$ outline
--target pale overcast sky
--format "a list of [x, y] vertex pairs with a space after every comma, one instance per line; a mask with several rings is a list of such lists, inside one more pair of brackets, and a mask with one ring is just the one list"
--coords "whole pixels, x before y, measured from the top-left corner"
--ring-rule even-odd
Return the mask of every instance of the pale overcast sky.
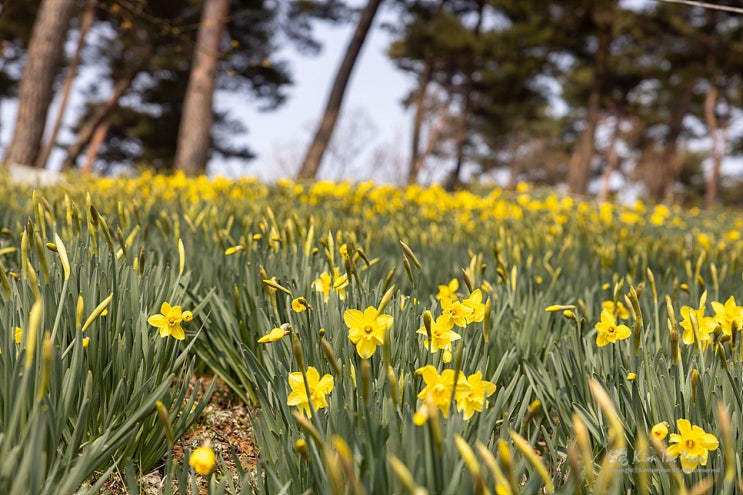
[[[332, 26], [318, 23], [316, 33], [324, 48], [318, 56], [304, 56], [290, 50], [281, 53], [279, 58], [286, 58], [290, 61], [294, 85], [288, 89], [288, 99], [277, 111], [257, 112], [254, 105], [241, 103], [238, 96], [226, 94], [218, 95], [217, 108], [229, 108], [234, 116], [236, 107], [246, 107], [238, 113], [249, 128], [249, 135], [240, 137], [260, 156], [247, 164], [234, 161], [223, 170], [232, 175], [246, 171], [266, 179], [273, 179], [295, 175], [326, 103], [327, 96], [353, 30], [354, 25]], [[371, 154], [385, 152], [400, 159], [406, 165], [409, 154], [410, 128], [411, 114], [402, 107], [401, 101], [414, 85], [413, 77], [395, 68], [385, 53], [390, 43], [389, 33], [379, 28], [379, 17], [374, 24], [357, 62], [347, 89], [340, 118], [336, 129], [340, 136], [363, 141], [355, 146], [364, 147], [343, 174], [344, 178], [363, 179], [363, 162], [368, 162]], [[329, 178], [337, 178], [341, 173], [337, 164], [342, 157], [329, 156], [322, 165], [320, 175]], [[214, 171], [222, 169], [216, 161], [209, 168]]]

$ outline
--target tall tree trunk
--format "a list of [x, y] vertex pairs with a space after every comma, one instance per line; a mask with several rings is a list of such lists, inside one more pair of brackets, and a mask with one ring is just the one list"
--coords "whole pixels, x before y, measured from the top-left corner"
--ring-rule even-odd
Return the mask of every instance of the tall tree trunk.
[[77, 74], [77, 69], [80, 63], [82, 50], [86, 36], [95, 19], [95, 11], [98, 0], [87, 0], [86, 9], [83, 15], [79, 31], [79, 39], [73, 56], [69, 63], [62, 90], [62, 95], [60, 103], [51, 132], [47, 140], [35, 162], [35, 166], [41, 168], [45, 167], [48, 161], [50, 155], [56, 143], [57, 136], [61, 127], [74, 80]]
[[304, 179], [315, 179], [324, 154], [330, 141], [336, 122], [338, 118], [348, 82], [359, 54], [382, 0], [369, 0], [361, 14], [352, 38], [347, 48], [341, 65], [337, 73], [322, 117], [313, 139], [308, 149], [298, 176]]
[[713, 207], [717, 202], [720, 171], [725, 151], [725, 145], [724, 140], [720, 134], [718, 121], [715, 110], [717, 101], [718, 89], [714, 82], [710, 81], [710, 86], [705, 97], [704, 109], [705, 119], [711, 141], [712, 168], [706, 184], [705, 197], [705, 205], [708, 209]]
[[[455, 143], [456, 151], [456, 157], [455, 168], [450, 174], [445, 184], [446, 190], [451, 191], [455, 190], [460, 184], [460, 176], [465, 157], [464, 149], [469, 136], [469, 126], [470, 114], [472, 110], [472, 95], [474, 83], [473, 76], [475, 66], [474, 53], [470, 53], [471, 58], [469, 61], [466, 74], [467, 79], [465, 83], [463, 101], [458, 126]], [[473, 30], [475, 38], [480, 38], [485, 3], [483, 0], [479, 0], [478, 5], [477, 20]]]
[[13, 136], [3, 161], [12, 164], [33, 165], [38, 154], [46, 121], [48, 109], [52, 100], [54, 80], [57, 73], [63, 53], [63, 48], [70, 20], [75, 4], [75, 0], [43, 0], [35, 20], [18, 94], [18, 111]]
[[598, 44], [594, 57], [594, 72], [587, 105], [587, 110], [585, 127], [579, 138], [577, 145], [570, 159], [567, 181], [568, 190], [570, 194], [585, 194], [587, 191], [591, 164], [595, 149], [595, 132], [600, 117], [601, 99], [604, 89], [608, 65], [609, 52], [612, 39], [613, 13], [609, 11], [596, 12]]
[[193, 58], [193, 63], [185, 96], [178, 134], [175, 161], [175, 168], [189, 175], [197, 175], [205, 171], [211, 145], [211, 133], [213, 121], [213, 100], [219, 54], [220, 41], [226, 25], [230, 4], [230, 0], [206, 0], [204, 6]]
[[95, 164], [95, 160], [98, 155], [99, 149], [105, 140], [110, 124], [110, 119], [104, 119], [96, 128], [89, 143], [84, 163], [81, 169], [82, 173], [87, 174], [91, 173]]
[[674, 189], [680, 173], [680, 165], [677, 152], [679, 138], [683, 129], [683, 120], [688, 113], [690, 108], [694, 93], [694, 87], [696, 82], [694, 78], [689, 78], [684, 84], [681, 94], [674, 108], [669, 125], [669, 134], [664, 146], [662, 162], [660, 165], [661, 173], [657, 174], [660, 181], [659, 187], [650, 187], [651, 196], [658, 200], [663, 199], [667, 204], [672, 204], [674, 200]]
[[609, 195], [609, 189], [611, 176], [618, 167], [619, 158], [617, 152], [617, 146], [621, 129], [621, 124], [623, 117], [623, 107], [619, 106], [615, 113], [615, 122], [609, 146], [607, 152], [607, 166], [603, 174], [601, 187], [597, 199], [599, 202], [603, 202], [607, 200]]
[[123, 76], [122, 78], [115, 82], [113, 92], [107, 101], [94, 112], [90, 116], [82, 126], [78, 134], [74, 143], [68, 148], [66, 157], [62, 166], [63, 169], [68, 169], [73, 167], [78, 157], [89, 143], [99, 125], [111, 115], [117, 107], [121, 98], [131, 86], [132, 83], [141, 70], [149, 63], [149, 59], [154, 51], [154, 46], [149, 42], [144, 48], [143, 52], [139, 58], [139, 64]]
[[429, 56], [424, 59], [424, 66], [419, 79], [419, 83], [415, 99], [415, 112], [414, 116], [411, 149], [411, 155], [408, 172], [407, 183], [409, 185], [417, 182], [419, 173], [423, 166], [423, 161], [420, 151], [420, 146], [421, 130], [424, 118], [425, 110], [426, 91], [431, 80], [432, 72], [432, 62]]

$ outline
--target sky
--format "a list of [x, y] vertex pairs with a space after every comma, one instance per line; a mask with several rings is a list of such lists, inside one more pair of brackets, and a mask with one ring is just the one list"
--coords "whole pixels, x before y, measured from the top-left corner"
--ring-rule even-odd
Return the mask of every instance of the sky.
[[[321, 54], [313, 56], [302, 55], [291, 49], [280, 52], [278, 57], [289, 61], [295, 84], [287, 90], [288, 99], [279, 109], [269, 112], [258, 112], [255, 105], [229, 94], [217, 94], [216, 103], [217, 110], [229, 108], [232, 115], [239, 115], [249, 129], [249, 133], [240, 137], [258, 154], [258, 158], [249, 162], [231, 161], [225, 167], [222, 159], [209, 164], [210, 172], [230, 175], [251, 174], [266, 180], [295, 176], [325, 106], [328, 94], [354, 28], [353, 23], [338, 26], [317, 23], [316, 36], [323, 46]], [[414, 79], [396, 68], [385, 54], [391, 40], [388, 32], [379, 27], [386, 14], [383, 10], [378, 16], [363, 47], [346, 90], [341, 116], [336, 126], [337, 137], [352, 145], [351, 156], [336, 156], [331, 152], [327, 154], [319, 172], [320, 178], [366, 179], [369, 172], [363, 165], [375, 157], [383, 157], [391, 163], [386, 179], [396, 181], [400, 179], [400, 166], [406, 167], [409, 154], [412, 114], [403, 108], [401, 101], [414, 85]], [[350, 161], [344, 172], [340, 170], [340, 161]]]

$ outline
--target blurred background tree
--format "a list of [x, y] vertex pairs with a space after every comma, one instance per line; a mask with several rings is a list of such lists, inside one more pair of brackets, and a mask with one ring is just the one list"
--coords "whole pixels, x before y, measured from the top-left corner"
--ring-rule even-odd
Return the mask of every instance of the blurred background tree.
[[[256, 156], [243, 135], [260, 120], [247, 122], [231, 109], [218, 111], [213, 103], [214, 92], [232, 93], [268, 112], [282, 105], [293, 79], [290, 63], [280, 57], [287, 45], [308, 56], [321, 50], [317, 30], [320, 22], [360, 24], [362, 6], [372, 14], [366, 30], [378, 29], [372, 22], [377, 6], [384, 14], [384, 27], [392, 38], [387, 54], [398, 69], [411, 76], [410, 91], [402, 103], [412, 118], [407, 168], [394, 173], [409, 183], [433, 179], [454, 190], [472, 180], [496, 180], [513, 188], [520, 180], [564, 188], [569, 194], [595, 194], [602, 200], [614, 194], [618, 183], [656, 201], [701, 201], [710, 207], [731, 196], [736, 181], [722, 181], [725, 159], [743, 154], [743, 10], [735, 0], [722, 0], [713, 6], [685, 6], [672, 1], [398, 0], [374, 3], [333, 0], [162, 0], [60, 0], [30, 1], [6, 0], [0, 9], [0, 104], [16, 99], [22, 108], [3, 161], [45, 167], [52, 149], [64, 152], [64, 167], [110, 172], [112, 167], [142, 164], [164, 172], [176, 168], [202, 174], [210, 158], [250, 160]], [[68, 109], [63, 104], [57, 115], [74, 117], [67, 127], [54, 117], [42, 143], [47, 110], [54, 92], [64, 93], [77, 73], [96, 74], [77, 84], [84, 103]], [[67, 43], [68, 60], [30, 56], [35, 23], [46, 23], [45, 36]], [[333, 171], [356, 175], [360, 165], [353, 152], [344, 153], [337, 139], [332, 145]], [[197, 33], [221, 20], [225, 25], [207, 48], [197, 47]], [[187, 94], [200, 89], [199, 112], [183, 120]], [[42, 16], [46, 5], [68, 8], [51, 24]], [[315, 155], [302, 177], [316, 177], [321, 161]], [[208, 2], [221, 3], [223, 13], [205, 15]], [[189, 91], [189, 78], [198, 73], [209, 76]], [[34, 99], [23, 80], [35, 92], [48, 87], [48, 92]], [[340, 92], [331, 113], [342, 115]], [[353, 156], [353, 166], [339, 163], [338, 156]], [[355, 134], [355, 149], [363, 148], [365, 138]]]

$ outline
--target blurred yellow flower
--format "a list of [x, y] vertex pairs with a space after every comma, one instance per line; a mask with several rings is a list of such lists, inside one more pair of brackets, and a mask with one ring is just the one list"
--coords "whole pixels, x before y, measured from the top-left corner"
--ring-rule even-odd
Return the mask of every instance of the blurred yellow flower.
[[699, 338], [703, 347], [705, 347], [712, 342], [712, 335], [718, 322], [713, 318], [704, 316], [705, 308], [704, 306], [698, 309], [688, 306], [684, 306], [680, 309], [680, 313], [683, 319], [680, 324], [683, 329], [682, 340], [685, 344], [690, 345], [695, 342], [695, 336], [691, 319], [692, 311], [696, 319]]
[[496, 385], [490, 382], [482, 380], [482, 373], [478, 372], [470, 375], [464, 380], [459, 380], [455, 393], [455, 399], [457, 403], [457, 411], [464, 411], [464, 420], [468, 420], [473, 416], [475, 412], [481, 412], [484, 407], [485, 399], [491, 395], [496, 391]]
[[269, 333], [263, 336], [256, 341], [259, 343], [271, 343], [276, 342], [283, 338], [287, 333], [283, 328], [276, 327], [272, 329]]
[[22, 335], [23, 331], [21, 327], [15, 327], [15, 342], [16, 344], [20, 344], [22, 339]]
[[298, 439], [294, 444], [294, 450], [304, 458], [307, 459], [309, 456], [309, 452], [307, 443], [305, 439]]
[[453, 279], [446, 285], [438, 285], [439, 293], [434, 297], [438, 300], [447, 299], [453, 300], [457, 300], [456, 292], [459, 287], [459, 283], [457, 279]]
[[601, 321], [594, 326], [598, 331], [596, 342], [599, 347], [605, 346], [609, 343], [614, 343], [618, 340], [622, 340], [628, 338], [631, 334], [631, 330], [625, 325], [617, 325], [614, 314], [606, 309], [603, 309], [601, 315]]
[[161, 338], [171, 336], [179, 341], [185, 339], [185, 334], [180, 324], [183, 318], [180, 306], [170, 306], [168, 302], [163, 302], [160, 309], [161, 314], [157, 314], [149, 317], [147, 322], [151, 325], [159, 328]]
[[460, 327], [466, 327], [468, 321], [467, 320], [473, 312], [472, 308], [463, 304], [457, 300], [453, 300], [444, 298], [440, 300], [440, 302], [442, 309], [442, 315], [451, 321], [453, 325], [456, 325]]
[[475, 289], [470, 295], [470, 296], [462, 301], [462, 305], [471, 309], [471, 313], [465, 317], [467, 323], [480, 322], [484, 320], [485, 305], [482, 301], [482, 293], [479, 289]]
[[427, 336], [424, 345], [428, 350], [430, 347], [430, 352], [434, 353], [440, 350], [451, 350], [452, 346], [452, 342], [461, 339], [461, 335], [452, 330], [453, 326], [450, 320], [441, 314], [431, 326], [431, 340], [428, 339], [428, 333], [425, 326], [420, 327], [416, 333]]
[[302, 297], [299, 297], [292, 300], [291, 307], [294, 312], [300, 313], [312, 308], [306, 298]]
[[349, 284], [348, 280], [345, 274], [341, 275], [338, 268], [334, 267], [332, 280], [329, 272], [323, 272], [318, 278], [313, 281], [313, 287], [318, 292], [322, 292], [324, 296], [324, 300], [327, 304], [331, 289], [336, 291], [341, 300], [345, 300], [345, 289]]
[[692, 425], [687, 419], [678, 419], [676, 423], [680, 434], [674, 433], [670, 435], [669, 442], [673, 444], [666, 449], [666, 455], [673, 458], [679, 457], [683, 472], [687, 474], [692, 472], [696, 469], [698, 465], [706, 466], [708, 458], [708, 452], [717, 449], [719, 444], [718, 440], [712, 433], [706, 433], [700, 426]]
[[664, 421], [656, 424], [652, 427], [651, 431], [651, 435], [655, 438], [659, 440], [664, 440], [668, 433], [668, 423]]
[[212, 449], [207, 446], [200, 446], [191, 453], [189, 460], [189, 465], [193, 468], [195, 472], [201, 475], [207, 475], [211, 473], [215, 465], [215, 455]]
[[447, 417], [454, 385], [454, 379], [455, 371], [451, 369], [443, 370], [440, 375], [435, 367], [431, 365], [417, 369], [416, 373], [422, 377], [426, 385], [420, 392], [417, 397], [420, 399], [425, 399], [426, 395], [430, 393], [434, 403], [441, 411], [445, 418]]
[[615, 306], [614, 302], [609, 300], [602, 303], [602, 310], [605, 309], [614, 314], [621, 319], [629, 319], [630, 315], [628, 310], [625, 306], [621, 301], [617, 301], [616, 306]]
[[87, 348], [88, 347], [90, 342], [90, 338], [88, 337], [84, 337], [82, 340], [82, 346], [83, 348]]
[[350, 309], [345, 311], [344, 316], [344, 321], [349, 329], [348, 337], [356, 346], [357, 351], [360, 357], [364, 359], [368, 359], [374, 354], [376, 347], [384, 344], [384, 339], [385, 331], [390, 328], [393, 322], [393, 316], [386, 314], [379, 314], [376, 308], [370, 306], [362, 312], [357, 309]]
[[743, 307], [737, 305], [735, 301], [734, 296], [730, 296], [724, 304], [716, 301], [711, 302], [712, 307], [715, 312], [715, 316], [713, 318], [721, 327], [722, 332], [726, 335], [732, 336], [733, 323], [735, 323], [736, 329], [739, 330], [743, 329]]
[[[288, 406], [299, 406], [301, 411], [305, 413], [308, 417], [311, 417], [310, 399], [315, 410], [326, 408], [328, 404], [325, 396], [331, 392], [334, 386], [334, 379], [330, 374], [326, 374], [321, 378], [317, 369], [313, 366], [309, 366], [306, 372], [307, 382], [306, 388], [303, 377], [301, 372], [293, 372], [289, 374], [288, 380], [291, 390], [287, 400]], [[309, 388], [309, 399], [307, 393], [307, 388]]]

